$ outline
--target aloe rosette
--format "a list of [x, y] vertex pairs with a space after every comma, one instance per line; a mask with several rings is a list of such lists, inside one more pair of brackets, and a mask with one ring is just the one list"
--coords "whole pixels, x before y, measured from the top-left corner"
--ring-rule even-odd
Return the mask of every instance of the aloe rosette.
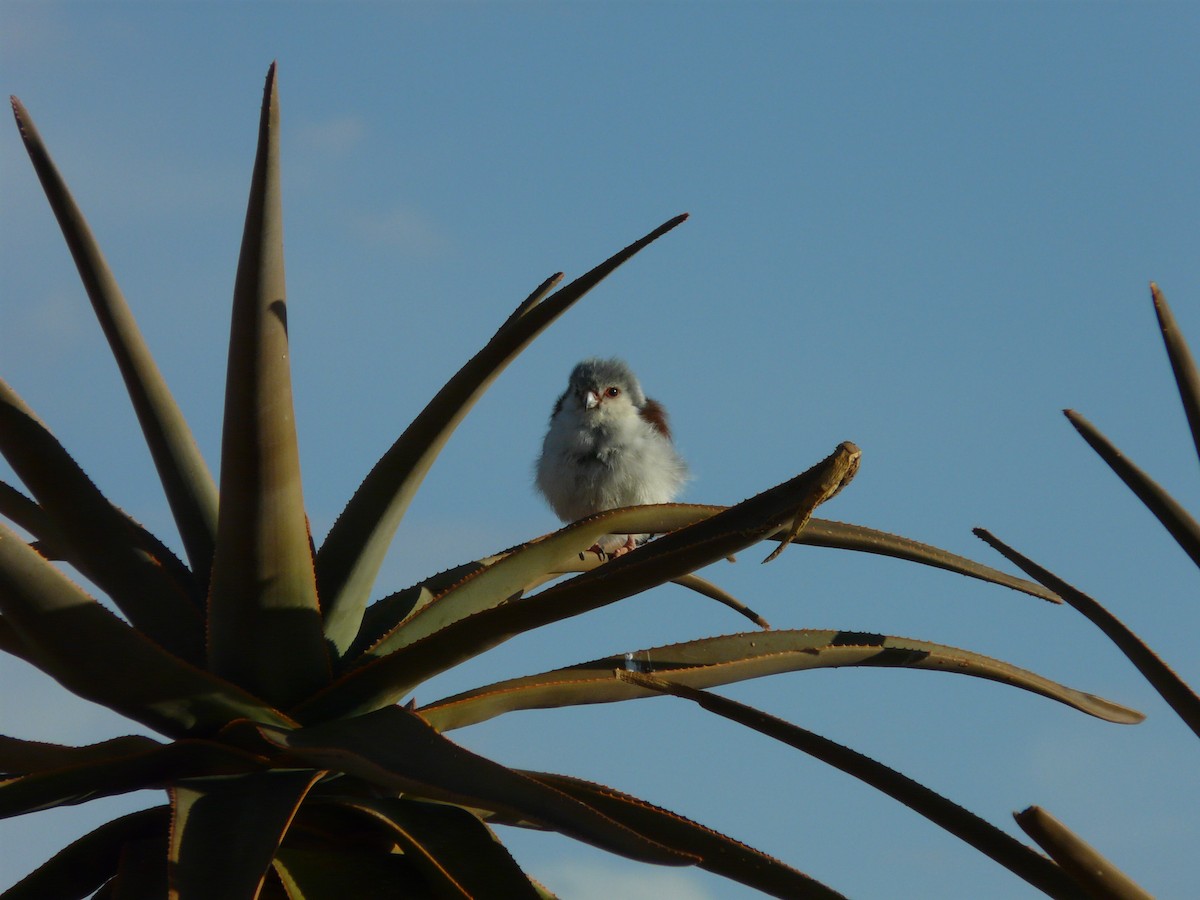
[[[76, 748], [0, 736], [0, 815], [12, 816], [149, 787], [166, 791], [167, 803], [116, 819], [74, 842], [4, 894], [12, 898], [325, 898], [355, 896], [544, 897], [550, 894], [519, 867], [495, 836], [498, 825], [544, 828], [648, 864], [696, 865], [781, 898], [840, 895], [790, 866], [674, 813], [618, 791], [559, 774], [515, 770], [473, 754], [444, 733], [513, 711], [676, 695], [791, 743], [891, 793], [1054, 896], [1079, 896], [1077, 885], [1060, 865], [919, 785], [850, 750], [707, 691], [743, 679], [830, 666], [925, 668], [1001, 681], [1113, 722], [1136, 723], [1140, 713], [991, 658], [935, 643], [862, 633], [797, 629], [759, 630], [626, 653], [494, 684], [417, 706], [408, 699], [422, 682], [513, 637], [675, 581], [734, 608], [762, 627], [761, 617], [695, 571], [761, 541], [811, 544], [893, 556], [998, 584], [1055, 603], [1055, 591], [918, 542], [861, 526], [814, 518], [813, 511], [852, 480], [862, 454], [848, 442], [800, 475], [731, 507], [671, 504], [608, 511], [372, 600], [382, 559], [425, 475], [470, 406], [529, 343], [615, 269], [685, 220], [676, 216], [571, 283], [551, 276], [522, 301], [486, 345], [447, 382], [369, 472], [319, 546], [314, 546], [305, 515], [292, 404], [281, 225], [278, 97], [274, 66], [267, 79], [233, 302], [219, 483], [211, 476], [99, 249], [26, 111], [14, 98], [17, 124], [126, 384], [179, 533], [182, 558], [106, 498], [15, 391], [0, 382], [0, 451], [24, 488], [0, 485], [0, 648], [28, 662], [79, 695], [142, 724], [164, 739], [130, 735]], [[603, 533], [658, 533], [662, 537], [619, 559], [604, 562], [583, 552]], [[73, 569], [107, 599], [103, 604], [73, 580]]]

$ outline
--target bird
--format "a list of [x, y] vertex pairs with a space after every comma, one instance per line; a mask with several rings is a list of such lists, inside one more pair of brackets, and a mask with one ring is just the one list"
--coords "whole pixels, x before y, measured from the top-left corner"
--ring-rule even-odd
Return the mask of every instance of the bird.
[[[555, 403], [536, 468], [536, 486], [560, 520], [570, 523], [610, 508], [673, 502], [688, 479], [688, 468], [675, 448], [663, 404], [646, 397], [636, 376], [622, 359], [589, 358], [577, 364], [569, 376], [567, 388]], [[589, 549], [602, 557], [619, 557], [648, 540], [650, 535], [606, 535]]]

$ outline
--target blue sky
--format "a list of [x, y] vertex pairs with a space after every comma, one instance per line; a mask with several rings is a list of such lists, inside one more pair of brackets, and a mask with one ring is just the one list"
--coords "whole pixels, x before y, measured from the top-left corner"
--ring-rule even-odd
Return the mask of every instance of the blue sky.
[[[1197, 570], [1059, 415], [1076, 407], [1188, 505], [1200, 506], [1196, 461], [1149, 305], [1148, 281], [1162, 285], [1184, 330], [1200, 347], [1200, 178], [1200, 6], [1168, 3], [67, 3], [10, 1], [0, 8], [0, 82], [26, 104], [88, 217], [213, 468], [217, 466], [228, 312], [266, 66], [279, 60], [292, 359], [307, 504], [318, 535], [408, 420], [542, 278], [558, 269], [575, 276], [680, 211], [692, 219], [612, 277], [525, 352], [472, 413], [426, 481], [381, 579], [379, 593], [551, 529], [555, 520], [531, 489], [531, 471], [550, 408], [575, 360], [595, 354], [624, 356], [667, 408], [695, 477], [684, 500], [732, 503], [803, 470], [847, 439], [863, 448], [862, 472], [823, 515], [900, 533], [997, 564], [969, 529], [981, 524], [1105, 602], [1196, 685]], [[969, 647], [1145, 711], [1146, 724], [1115, 727], [1011, 688], [926, 673], [856, 670], [797, 673], [722, 691], [881, 759], [1007, 829], [1012, 811], [1037, 802], [1080, 831], [1156, 895], [1182, 896], [1200, 873], [1194, 849], [1200, 794], [1195, 739], [1097, 631], [1069, 610], [895, 561], [800, 547], [765, 568], [754, 550], [707, 573], [781, 627], [833, 627], [901, 635]], [[854, 896], [1034, 896], [1024, 883], [884, 796], [783, 747], [671, 699], [616, 706], [516, 714], [453, 735], [503, 763], [572, 773], [624, 789], [735, 836]], [[13, 127], [0, 134], [1, 373], [46, 420], [111, 498], [177, 544], [119, 380]], [[421, 702], [476, 684], [642, 647], [742, 630], [742, 619], [673, 587], [509, 643], [430, 687]], [[529, 871], [569, 897], [739, 898], [749, 892], [698, 871], [648, 870], [558, 838], [503, 832]], [[123, 733], [125, 724], [9, 659], [0, 660], [0, 732], [78, 743]], [[0, 824], [0, 889], [99, 821], [158, 799], [146, 794]]]

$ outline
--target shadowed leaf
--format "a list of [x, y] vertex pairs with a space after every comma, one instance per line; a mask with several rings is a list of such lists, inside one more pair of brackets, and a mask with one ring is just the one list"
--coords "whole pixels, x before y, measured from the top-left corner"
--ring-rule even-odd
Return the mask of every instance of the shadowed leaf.
[[639, 799], [604, 786], [561, 775], [535, 772], [525, 774], [589, 804], [615, 820], [643, 833], [651, 834], [667, 845], [700, 857], [697, 866], [775, 897], [818, 900], [834, 900], [842, 895], [804, 874], [752, 848], [667, 810], [656, 807]]
[[78, 695], [108, 707], [159, 732], [175, 736], [211, 734], [231, 720], [241, 717], [287, 726], [291, 720], [232, 685], [169, 654], [108, 611], [0, 523], [0, 612], [29, 651], [29, 661]]
[[53, 542], [68, 561], [109, 596], [134, 625], [167, 650], [197, 664], [203, 659], [203, 622], [190, 573], [159, 541], [109, 502], [32, 411], [9, 386], [0, 379], [0, 451], [33, 495], [45, 519], [31, 518], [32, 510], [25, 508], [24, 522], [45, 529], [48, 522]]
[[128, 744], [127, 749], [107, 748], [107, 756], [99, 756], [100, 750], [93, 750], [96, 758], [61, 768], [43, 770], [32, 774], [0, 782], [0, 819], [64, 805], [73, 805], [99, 798], [150, 788], [161, 789], [184, 778], [215, 776], [252, 771], [262, 767], [264, 762], [247, 753], [207, 741], [184, 740], [169, 744], [137, 749]]
[[0, 735], [0, 774], [11, 775], [21, 775], [96, 763], [160, 747], [160, 743], [151, 738], [137, 735], [120, 737], [85, 746], [78, 747], [26, 740]]
[[561, 276], [548, 279], [523, 302], [486, 345], [451, 378], [373, 468], [330, 531], [318, 553], [320, 593], [326, 605], [326, 634], [342, 654], [353, 643], [373, 584], [388, 547], [408, 505], [442, 447], [476, 401], [505, 368], [535, 337], [620, 265], [686, 219], [685, 215], [674, 218], [547, 298], [542, 299]]
[[1126, 626], [1098, 602], [1007, 545], [984, 529], [976, 528], [975, 534], [1029, 574], [1056, 592], [1067, 603], [1096, 625], [1127, 657], [1187, 725], [1200, 737], [1200, 699], [1183, 680]]
[[287, 733], [260, 727], [259, 732], [268, 741], [288, 750], [298, 764], [339, 771], [360, 778], [390, 793], [398, 793], [505, 813], [542, 823], [562, 833], [630, 858], [667, 865], [687, 865], [694, 861], [620, 826], [583, 804], [460, 747], [439, 734], [413, 712], [390, 705], [361, 717], [330, 722]]
[[507, 900], [536, 900], [540, 895], [527, 877], [489, 828], [474, 815], [458, 807], [388, 798], [341, 801], [341, 805], [383, 823], [406, 855], [440, 896], [468, 898], [493, 896]]
[[428, 704], [417, 711], [439, 731], [462, 727], [511, 711], [624, 701], [653, 695], [644, 689], [613, 676], [628, 671], [652, 674], [695, 688], [706, 688], [780, 673], [822, 668], [860, 666], [902, 667], [969, 675], [1028, 690], [1105, 720], [1127, 724], [1141, 721], [1141, 714], [1105, 699], [1060, 685], [1026, 670], [975, 653], [943, 645], [883, 635], [825, 630], [777, 630], [711, 638], [619, 654], [548, 672], [498, 682]]
[[322, 631], [308, 528], [303, 502], [291, 389], [283, 257], [279, 159], [279, 107], [274, 64], [268, 75], [262, 107], [258, 147], [235, 286], [225, 402], [218, 529], [209, 603], [209, 660], [215, 672], [276, 704], [287, 705], [309, 694], [328, 681], [329, 667]]
[[321, 850], [310, 848], [295, 848], [284, 846], [278, 851], [273, 864], [285, 887], [289, 900], [356, 900], [361, 897], [376, 900], [437, 900], [438, 896], [432, 892], [403, 855], [347, 850]]
[[172, 812], [169, 856], [170, 900], [211, 900], [215, 898], [255, 898], [276, 851], [298, 807], [313, 784], [321, 777], [321, 772], [279, 770], [246, 775], [206, 779], [171, 788]]
[[620, 672], [617, 677], [651, 690], [671, 694], [696, 703], [707, 710], [788, 744], [859, 779], [896, 799], [990, 857], [1048, 895], [1060, 898], [1081, 898], [1085, 896], [1055, 864], [989, 823], [921, 784], [855, 751], [751, 707], [668, 680], [635, 672]]
[[1013, 815], [1020, 827], [1050, 855], [1084, 890], [1087, 896], [1099, 900], [1152, 900], [1151, 896], [1053, 816], [1036, 805]]
[[4, 893], [5, 900], [81, 900], [91, 895], [117, 872], [123, 846], [130, 842], [166, 833], [169, 819], [167, 806], [161, 806], [128, 814], [103, 825], [73, 842]]
[[26, 109], [13, 97], [13, 110], [25, 146], [60, 226], [94, 310], [112, 350], [144, 434], [193, 570], [205, 579], [211, 565], [217, 513], [217, 489], [190, 430], [157, 367], [121, 291], [82, 214], [43, 143]]

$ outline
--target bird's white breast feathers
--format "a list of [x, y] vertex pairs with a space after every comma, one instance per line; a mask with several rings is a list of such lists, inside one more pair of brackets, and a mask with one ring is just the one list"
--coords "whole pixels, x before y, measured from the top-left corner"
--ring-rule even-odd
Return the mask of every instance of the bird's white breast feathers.
[[674, 499], [687, 479], [686, 466], [669, 440], [650, 424], [636, 415], [613, 418], [590, 428], [579, 412], [564, 406], [555, 415], [544, 441], [536, 476], [537, 486], [561, 519], [570, 522], [603, 510], [627, 506], [669, 502]]

